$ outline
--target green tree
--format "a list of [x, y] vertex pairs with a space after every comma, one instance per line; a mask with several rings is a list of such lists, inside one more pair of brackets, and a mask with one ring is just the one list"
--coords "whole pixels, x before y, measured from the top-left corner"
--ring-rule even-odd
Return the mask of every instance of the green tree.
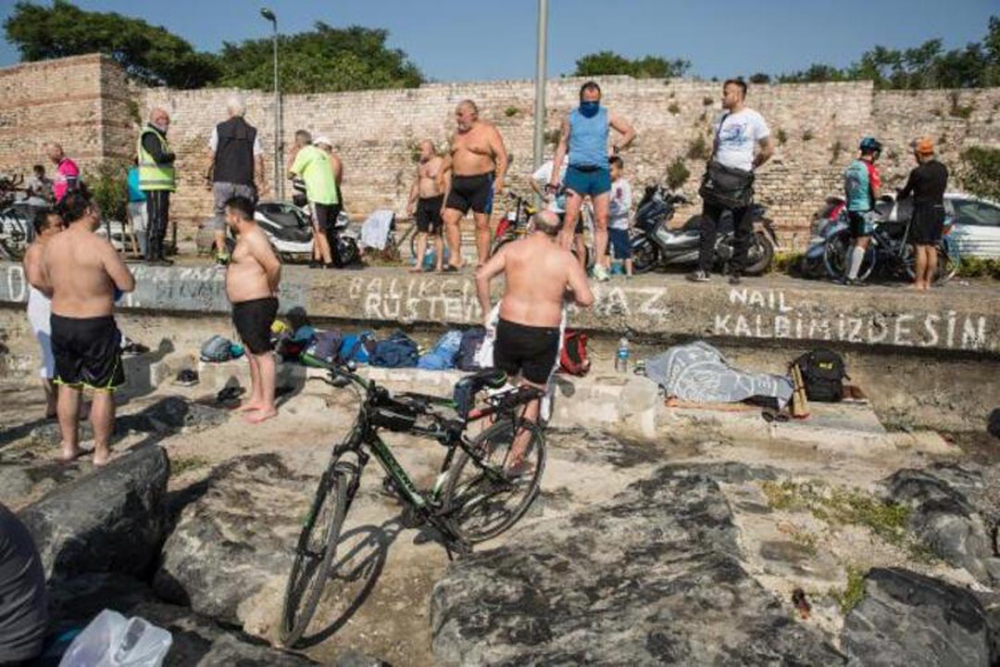
[[99, 52], [111, 56], [134, 78], [149, 85], [167, 85], [179, 88], [193, 88], [202, 86], [217, 77], [216, 59], [213, 55], [196, 52], [188, 42], [160, 27], [152, 26], [145, 21], [113, 13], [83, 11], [66, 0], [55, 0], [50, 8], [22, 1], [17, 3], [4, 25], [7, 40], [18, 48], [23, 61], [34, 61]]
[[629, 59], [612, 51], [603, 51], [586, 55], [576, 61], [576, 68], [573, 75], [580, 77], [592, 77], [604, 75], [628, 75], [637, 78], [673, 78], [683, 76], [691, 67], [690, 61], [679, 59], [670, 60], [660, 57], [650, 55], [636, 59]]
[[[321, 22], [316, 24], [315, 30], [279, 38], [279, 74], [283, 91], [291, 93], [307, 93], [375, 89], [417, 87], [424, 81], [423, 75], [403, 51], [386, 47], [388, 31], [354, 26], [339, 30]], [[225, 43], [220, 58], [221, 75], [216, 84], [223, 86], [266, 89], [273, 85], [273, 46], [270, 38], [243, 41], [239, 44]]]

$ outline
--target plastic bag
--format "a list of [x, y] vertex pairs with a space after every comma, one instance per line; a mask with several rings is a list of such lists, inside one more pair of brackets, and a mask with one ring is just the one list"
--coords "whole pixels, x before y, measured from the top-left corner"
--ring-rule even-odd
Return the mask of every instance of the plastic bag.
[[169, 632], [153, 625], [138, 617], [127, 619], [117, 612], [105, 609], [76, 637], [59, 663], [59, 667], [160, 667], [172, 644], [172, 637]]

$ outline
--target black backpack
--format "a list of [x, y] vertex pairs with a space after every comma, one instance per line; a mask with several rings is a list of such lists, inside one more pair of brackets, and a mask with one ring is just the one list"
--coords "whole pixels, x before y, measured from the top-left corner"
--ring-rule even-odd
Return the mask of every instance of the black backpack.
[[846, 374], [844, 360], [839, 354], [831, 350], [823, 348], [817, 348], [801, 356], [792, 363], [800, 369], [806, 394], [808, 400], [820, 402], [839, 402], [843, 396], [843, 379], [850, 377]]

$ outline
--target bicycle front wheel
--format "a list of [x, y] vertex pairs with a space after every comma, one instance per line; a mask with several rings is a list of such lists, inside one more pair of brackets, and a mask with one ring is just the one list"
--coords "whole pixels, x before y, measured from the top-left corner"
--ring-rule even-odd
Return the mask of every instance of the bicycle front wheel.
[[349, 504], [349, 490], [358, 473], [356, 467], [338, 462], [323, 474], [312, 505], [297, 544], [292, 569], [286, 586], [280, 632], [281, 641], [287, 647], [294, 647], [308, 627], [331, 573], [343, 524]]
[[[469, 543], [478, 543], [494, 538], [507, 530], [520, 520], [537, 496], [546, 458], [545, 440], [540, 428], [532, 422], [521, 421], [515, 432], [514, 423], [507, 418], [494, 424], [474, 439], [466, 451], [460, 452], [450, 471], [442, 502], [459, 536]], [[518, 463], [511, 453], [524, 455]]]

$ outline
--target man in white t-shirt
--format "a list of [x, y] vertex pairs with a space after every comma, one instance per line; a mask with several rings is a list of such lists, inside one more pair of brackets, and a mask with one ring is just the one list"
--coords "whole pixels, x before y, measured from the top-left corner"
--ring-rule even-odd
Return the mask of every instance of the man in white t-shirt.
[[[747, 86], [743, 80], [731, 79], [724, 83], [722, 103], [725, 112], [715, 124], [715, 137], [711, 161], [750, 174], [770, 159], [773, 154], [773, 145], [770, 138], [770, 131], [763, 117], [757, 112], [745, 106]], [[718, 224], [727, 208], [706, 201], [703, 207], [699, 261], [699, 269], [687, 277], [694, 282], [707, 282], [715, 260], [715, 247]], [[753, 222], [750, 214], [752, 205], [737, 208], [728, 209], [732, 214], [734, 226], [734, 253], [730, 265], [730, 284], [740, 284], [753, 232]]]

